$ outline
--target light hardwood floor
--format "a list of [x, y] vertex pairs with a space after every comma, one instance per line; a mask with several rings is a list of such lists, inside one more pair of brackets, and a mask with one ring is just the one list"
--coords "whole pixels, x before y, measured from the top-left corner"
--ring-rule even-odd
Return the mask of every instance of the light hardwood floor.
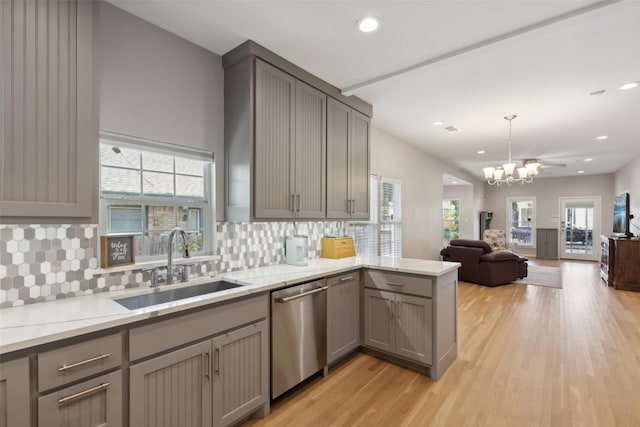
[[612, 290], [599, 279], [597, 263], [573, 261], [552, 261], [532, 260], [534, 264], [560, 267], [563, 275], [563, 289], [515, 284], [492, 288], [459, 282], [459, 327], [458, 358], [440, 380], [435, 382], [427, 377], [361, 353], [357, 354], [330, 370], [329, 377], [314, 379], [291, 395], [275, 403], [269, 416], [262, 420], [250, 420], [245, 426], [615, 426], [640, 426], [640, 293]]

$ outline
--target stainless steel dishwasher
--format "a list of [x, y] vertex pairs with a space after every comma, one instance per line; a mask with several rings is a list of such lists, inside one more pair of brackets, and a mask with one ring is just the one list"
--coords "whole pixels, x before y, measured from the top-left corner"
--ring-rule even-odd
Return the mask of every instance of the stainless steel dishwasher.
[[271, 297], [271, 334], [272, 338], [271, 347], [271, 397], [276, 398], [291, 388], [315, 373], [325, 368], [327, 359], [326, 350], [326, 293], [327, 287], [324, 279], [272, 292]]

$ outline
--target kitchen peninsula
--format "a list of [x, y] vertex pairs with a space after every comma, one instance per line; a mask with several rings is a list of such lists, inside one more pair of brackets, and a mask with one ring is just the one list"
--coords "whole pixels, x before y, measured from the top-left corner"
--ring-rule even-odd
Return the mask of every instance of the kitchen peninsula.
[[[399, 258], [355, 257], [337, 260], [314, 259], [305, 267], [278, 265], [234, 272], [211, 278], [200, 278], [172, 287], [189, 286], [221, 279], [242, 285], [236, 288], [132, 310], [127, 309], [113, 300], [155, 291], [140, 288], [73, 298], [0, 310], [0, 354], [4, 375], [8, 373], [17, 390], [26, 390], [25, 396], [39, 396], [29, 403], [40, 418], [53, 417], [62, 410], [60, 401], [72, 408], [75, 400], [68, 398], [88, 390], [97, 391], [94, 398], [103, 399], [111, 418], [122, 418], [122, 425], [138, 425], [152, 409], [143, 391], [152, 375], [157, 379], [177, 373], [185, 363], [192, 369], [184, 381], [199, 391], [191, 397], [195, 411], [203, 417], [202, 425], [228, 425], [250, 416], [264, 416], [270, 411], [268, 363], [269, 339], [269, 291], [313, 280], [323, 280], [353, 272], [361, 273], [357, 286], [357, 304], [361, 307], [357, 330], [361, 331], [353, 351], [360, 349], [428, 373], [434, 379], [441, 377], [457, 355], [457, 263]], [[29, 378], [29, 364], [38, 366], [37, 378]], [[224, 382], [238, 374], [243, 378], [243, 384]], [[257, 354], [261, 357], [243, 358], [233, 351]], [[172, 408], [180, 403], [169, 400], [160, 403]], [[404, 316], [413, 317], [404, 323]], [[29, 390], [29, 383], [38, 390]]]

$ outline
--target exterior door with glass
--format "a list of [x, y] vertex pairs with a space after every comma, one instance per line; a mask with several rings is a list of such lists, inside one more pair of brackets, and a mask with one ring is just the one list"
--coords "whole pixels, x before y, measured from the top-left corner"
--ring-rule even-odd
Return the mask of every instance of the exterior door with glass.
[[561, 223], [560, 232], [560, 258], [565, 259], [588, 260], [599, 261], [600, 234], [600, 210], [601, 202], [600, 197], [595, 196], [591, 197], [560, 197], [560, 219]]

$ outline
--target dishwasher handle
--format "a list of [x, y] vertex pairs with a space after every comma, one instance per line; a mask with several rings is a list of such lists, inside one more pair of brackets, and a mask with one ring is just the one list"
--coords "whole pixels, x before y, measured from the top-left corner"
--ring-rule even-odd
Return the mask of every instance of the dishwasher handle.
[[284, 303], [313, 294], [325, 291], [328, 289], [328, 286], [324, 286], [312, 290], [310, 291], [295, 295], [287, 297], [277, 298], [275, 301], [279, 303]]

